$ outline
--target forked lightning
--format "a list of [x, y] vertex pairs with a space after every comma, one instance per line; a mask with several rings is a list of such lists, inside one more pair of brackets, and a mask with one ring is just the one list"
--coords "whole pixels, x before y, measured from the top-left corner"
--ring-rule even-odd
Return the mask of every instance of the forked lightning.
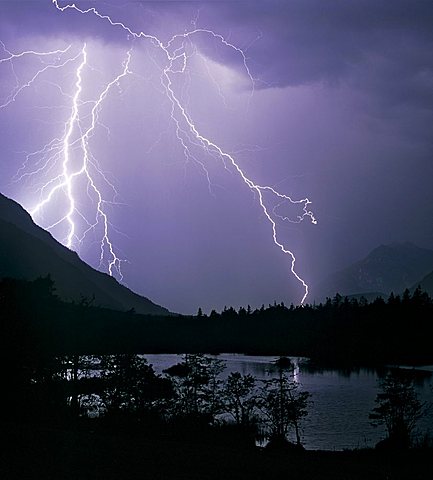
[[[182, 148], [186, 159], [196, 162], [205, 173], [210, 187], [211, 181], [209, 173], [204, 162], [196, 157], [191, 149], [198, 146], [208, 154], [221, 160], [225, 168], [231, 167], [239, 176], [242, 181], [257, 197], [262, 211], [271, 228], [273, 242], [289, 259], [290, 271], [303, 286], [304, 292], [300, 304], [305, 302], [308, 292], [308, 285], [295, 270], [296, 255], [279, 240], [277, 225], [278, 220], [298, 223], [308, 217], [313, 224], [317, 223], [313, 213], [309, 208], [310, 202], [308, 198], [296, 200], [268, 185], [262, 185], [251, 180], [239, 164], [235, 157], [202, 133], [188, 112], [187, 107], [176, 94], [173, 84], [173, 75], [188, 73], [188, 58], [185, 41], [191, 42], [195, 36], [206, 35], [220, 43], [222, 47], [234, 51], [239, 57], [251, 85], [251, 97], [254, 93], [255, 82], [249, 68], [245, 52], [214, 31], [194, 26], [193, 30], [174, 35], [165, 43], [155, 36], [141, 31], [137, 32], [125, 24], [114, 20], [108, 15], [100, 13], [95, 7], [82, 9], [74, 4], [60, 5], [58, 0], [52, 0], [54, 7], [61, 12], [72, 10], [83, 15], [93, 15], [117, 28], [124, 30], [128, 37], [134, 40], [148, 40], [151, 46], [164, 54], [165, 63], [161, 68], [160, 82], [171, 105], [170, 114], [174, 124], [176, 137]], [[106, 265], [109, 273], [122, 280], [121, 261], [116, 254], [110, 235], [110, 223], [104, 199], [93, 172], [112, 188], [115, 188], [105, 177], [90, 152], [89, 141], [98, 123], [98, 113], [111, 88], [130, 72], [131, 51], [128, 52], [121, 73], [107, 85], [93, 105], [90, 116], [90, 125], [83, 129], [80, 117], [81, 96], [83, 85], [83, 71], [87, 64], [87, 48], [84, 44], [78, 57], [80, 58], [76, 71], [75, 91], [71, 99], [72, 106], [70, 116], [65, 125], [65, 130], [60, 142], [56, 139], [44, 147], [40, 152], [48, 156], [60, 148], [62, 159], [62, 173], [41, 187], [42, 199], [31, 211], [32, 216], [37, 216], [44, 207], [54, 200], [54, 196], [60, 191], [66, 195], [68, 206], [66, 213], [53, 224], [51, 228], [63, 222], [68, 225], [68, 232], [64, 243], [70, 248], [75, 248], [101, 221], [103, 233], [100, 243], [100, 266], [102, 267], [107, 255]], [[78, 211], [74, 188], [76, 178], [85, 176], [90, 189], [96, 198], [96, 213], [94, 222], [87, 222], [88, 227], [79, 235], [74, 218], [78, 215], [84, 216]], [[75, 57], [55, 65], [48, 64], [42, 69], [25, 85], [16, 89], [2, 106], [8, 106], [27, 84], [31, 84], [49, 68], [59, 68], [78, 58]], [[65, 54], [71, 47], [50, 52], [37, 52], [29, 51], [13, 54], [3, 48], [9, 56], [0, 62], [10, 62], [26, 55], [44, 56]], [[301, 207], [302, 213], [293, 220], [277, 213], [278, 206], [286, 202]], [[79, 165], [70, 158], [71, 146], [79, 142], [81, 153], [81, 161]], [[73, 140], [73, 133], [79, 131], [79, 140]], [[49, 164], [46, 160], [41, 169]], [[182, 44], [175, 49], [178, 41]], [[38, 169], [31, 173], [38, 173]]]

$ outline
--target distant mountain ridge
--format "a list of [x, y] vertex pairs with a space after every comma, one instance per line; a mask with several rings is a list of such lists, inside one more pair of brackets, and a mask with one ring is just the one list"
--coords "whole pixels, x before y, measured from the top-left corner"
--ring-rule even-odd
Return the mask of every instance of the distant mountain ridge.
[[433, 298], [433, 271], [427, 275], [419, 281], [415, 283], [412, 287], [412, 291], [416, 289], [419, 285], [420, 286], [422, 290], [426, 292]]
[[393, 292], [397, 294], [403, 292], [406, 288], [410, 289], [433, 270], [433, 250], [421, 248], [411, 243], [395, 243], [388, 245], [382, 245], [373, 250], [363, 259], [331, 275], [313, 289], [313, 295], [316, 300], [321, 300], [338, 292], [342, 295], [372, 294], [386, 296]]
[[35, 224], [28, 213], [16, 202], [0, 194], [0, 277], [22, 278], [30, 280], [50, 274], [56, 285], [56, 292], [61, 299], [79, 301], [84, 297], [90, 299], [94, 297], [94, 304], [118, 310], [128, 310], [133, 308], [138, 313], [160, 315], [166, 315], [171, 314], [168, 310], [137, 294], [120, 284], [112, 277], [94, 269], [81, 260], [76, 253], [68, 249], [55, 240], [49, 233]]

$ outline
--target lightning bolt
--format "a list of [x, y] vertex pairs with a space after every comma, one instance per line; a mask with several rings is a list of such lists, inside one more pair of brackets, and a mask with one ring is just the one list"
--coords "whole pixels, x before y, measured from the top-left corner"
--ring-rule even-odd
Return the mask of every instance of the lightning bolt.
[[[304, 293], [300, 303], [303, 304], [309, 292], [308, 285], [295, 270], [296, 259], [294, 253], [283, 245], [278, 239], [277, 224], [264, 200], [264, 192], [268, 192], [279, 200], [293, 204], [302, 205], [303, 214], [297, 217], [297, 223], [308, 217], [313, 224], [317, 223], [313, 213], [308, 207], [311, 203], [309, 199], [294, 200], [289, 196], [281, 193], [270, 186], [257, 184], [248, 177], [232, 155], [226, 152], [214, 142], [201, 134], [191, 118], [173, 90], [170, 74], [185, 72], [188, 58], [185, 51], [182, 52], [181, 47], [170, 53], [172, 45], [179, 39], [187, 39], [198, 34], [207, 34], [218, 40], [226, 47], [236, 52], [240, 55], [245, 71], [251, 82], [251, 98], [254, 93], [255, 83], [247, 63], [247, 58], [243, 50], [229, 42], [221, 35], [209, 29], [197, 28], [181, 34], [176, 34], [165, 44], [155, 36], [146, 33], [142, 31], [136, 32], [123, 23], [112, 20], [110, 16], [101, 13], [94, 7], [84, 10], [79, 8], [74, 4], [60, 6], [57, 0], [52, 0], [56, 8], [63, 12], [68, 9], [72, 9], [82, 14], [92, 13], [101, 19], [107, 21], [113, 26], [122, 28], [131, 36], [138, 39], [142, 38], [149, 40], [164, 53], [167, 59], [167, 66], [162, 70], [161, 82], [172, 105], [171, 117], [176, 127], [176, 135], [183, 149], [186, 160], [197, 160], [190, 151], [187, 143], [193, 137], [193, 144], [199, 144], [210, 154], [215, 155], [231, 164], [246, 186], [258, 196], [260, 206], [272, 229], [272, 237], [275, 244], [284, 254], [290, 256], [290, 271], [303, 286]], [[182, 69], [174, 69], [174, 63], [181, 58]], [[210, 187], [210, 178], [204, 164], [200, 162], [206, 174]], [[275, 215], [278, 219], [285, 220], [289, 218]], [[186, 128], [181, 128], [181, 120], [184, 124]]]
[[63, 153], [62, 174], [59, 176], [60, 182], [50, 190], [46, 197], [29, 212], [33, 218], [47, 203], [51, 201], [55, 193], [60, 189], [65, 189], [69, 203], [69, 207], [66, 215], [53, 225], [54, 226], [66, 220], [70, 227], [66, 240], [66, 246], [71, 249], [73, 239], [75, 235], [75, 224], [72, 217], [76, 209], [73, 191], [73, 178], [83, 172], [80, 171], [72, 173], [69, 172], [70, 166], [70, 143], [72, 134], [79, 115], [79, 107], [78, 103], [82, 89], [82, 71], [87, 62], [87, 56], [86, 45], [84, 45], [82, 51], [82, 60], [77, 69], [76, 74], [76, 90], [72, 100], [72, 112], [67, 124], [66, 133], [63, 139]]
[[[129, 67], [131, 59], [131, 51], [128, 51], [126, 60], [124, 62], [123, 71], [107, 85], [100, 95], [97, 101], [95, 102], [91, 112], [91, 125], [81, 138], [82, 149], [84, 153], [82, 172], [84, 172], [90, 185], [97, 197], [97, 211], [96, 220], [84, 233], [79, 242], [83, 241], [88, 232], [96, 227], [100, 219], [102, 219], [103, 227], [103, 235], [100, 247], [100, 267], [104, 261], [105, 249], [108, 248], [109, 253], [108, 268], [109, 275], [114, 275], [114, 269], [117, 271], [120, 281], [124, 280], [121, 270], [121, 260], [117, 257], [111, 240], [109, 234], [109, 227], [110, 223], [104, 207], [105, 202], [90, 173], [88, 168], [90, 161], [89, 140], [98, 122], [98, 112], [102, 103], [107, 96], [110, 90], [114, 85], [118, 84], [123, 77], [130, 73]], [[104, 180], [115, 190], [113, 186], [104, 175]]]
[[[62, 67], [75, 60], [75, 58], [67, 60], [59, 64], [55, 62], [60, 60], [62, 55], [67, 52], [73, 45], [69, 45], [67, 48], [46, 52], [37, 52], [32, 50], [15, 53], [10, 52], [6, 47], [3, 42], [0, 42], [4, 51], [8, 54], [8, 57], [0, 59], [0, 64], [8, 62], [11, 65], [12, 71], [15, 77], [16, 85], [14, 89], [7, 97], [4, 102], [0, 105], [0, 109], [5, 108], [15, 101], [18, 96], [24, 90], [32, 85], [42, 74], [51, 69], [57, 69]], [[48, 64], [39, 70], [26, 82], [20, 85], [13, 66], [13, 61], [20, 58], [28, 56], [37, 56], [41, 61], [41, 57], [55, 56], [56, 56], [53, 62]]]
[[[71, 101], [70, 115], [65, 124], [64, 132], [61, 138], [55, 138], [39, 150], [28, 154], [24, 163], [15, 176], [15, 182], [49, 171], [55, 167], [57, 160], [61, 159], [61, 172], [40, 187], [41, 200], [28, 211], [34, 220], [38, 220], [47, 206], [54, 203], [57, 195], [62, 194], [67, 198], [67, 212], [53, 223], [44, 228], [51, 230], [63, 222], [68, 225], [68, 233], [63, 242], [70, 249], [81, 245], [88, 233], [102, 224], [102, 235], [100, 241], [100, 250], [99, 269], [106, 265], [109, 274], [123, 280], [121, 265], [123, 261], [117, 255], [109, 233], [111, 226], [106, 208], [107, 203], [102, 194], [95, 177], [95, 173], [117, 194], [116, 189], [100, 169], [96, 160], [90, 151], [89, 142], [96, 128], [99, 124], [98, 115], [103, 103], [113, 86], [118, 85], [122, 78], [130, 73], [131, 51], [128, 51], [123, 66], [122, 72], [107, 84], [96, 100], [92, 101], [92, 108], [90, 114], [91, 122], [87, 129], [83, 130], [80, 115], [80, 107], [88, 103], [81, 100], [83, 88], [83, 70], [88, 64], [87, 46], [84, 45], [78, 54], [60, 63], [50, 64], [39, 70], [27, 82], [15, 89], [0, 108], [4, 108], [14, 101], [24, 88], [29, 86], [49, 68], [62, 68], [72, 62], [81, 59], [75, 71], [74, 95], [68, 95], [57, 85], [62, 94]], [[96, 212], [94, 221], [90, 222], [77, 208], [74, 190], [74, 181], [83, 176], [87, 180], [88, 190], [95, 196]], [[65, 49], [47, 52], [29, 51], [11, 53], [2, 42], [3, 50], [10, 55], [6, 58], [1, 59], [0, 63], [9, 62], [30, 55], [38, 57], [64, 54], [70, 49], [71, 45]], [[87, 229], [78, 238], [75, 218], [77, 215], [87, 223]], [[33, 171], [25, 171], [30, 159], [41, 155]], [[79, 164], [71, 158], [76, 145], [81, 149], [81, 160]], [[72, 139], [77, 130], [79, 134], [77, 139]]]
[[[254, 194], [264, 215], [270, 226], [274, 244], [284, 255], [289, 257], [290, 271], [305, 290], [300, 303], [303, 304], [308, 294], [308, 286], [295, 269], [296, 258], [293, 252], [287, 248], [279, 238], [277, 221], [286, 221], [298, 223], [307, 218], [314, 224], [318, 223], [309, 207], [311, 203], [308, 198], [296, 200], [268, 185], [262, 185], [253, 181], [241, 167], [234, 155], [226, 151], [212, 140], [201, 133], [199, 128], [188, 112], [186, 106], [175, 92], [173, 81], [174, 76], [188, 73], [188, 62], [197, 49], [191, 54], [187, 54], [187, 42], [192, 44], [193, 37], [204, 35], [217, 41], [224, 47], [238, 55], [251, 86], [249, 99], [253, 97], [255, 89], [255, 82], [248, 65], [247, 57], [244, 51], [213, 30], [197, 27], [197, 21], [192, 22], [193, 29], [180, 34], [175, 34], [165, 43], [155, 36], [142, 31], [135, 31], [124, 23], [114, 20], [108, 15], [101, 13], [94, 7], [83, 10], [73, 3], [61, 6], [57, 0], [51, 0], [57, 11], [72, 10], [83, 15], [92, 14], [114, 27], [124, 30], [128, 38], [135, 40], [146, 40], [165, 56], [165, 66], [159, 68], [161, 72], [160, 82], [164, 92], [171, 105], [170, 118], [173, 123], [176, 137], [182, 149], [186, 162], [194, 162], [202, 169], [206, 177], [211, 192], [211, 178], [204, 162], [197, 158], [192, 149], [198, 147], [215, 159], [220, 160], [226, 169], [233, 169], [247, 188]], [[91, 166], [96, 167], [89, 149], [89, 141], [98, 123], [98, 112], [111, 87], [129, 73], [130, 51], [127, 56], [122, 73], [108, 84], [94, 104], [91, 113], [91, 125], [86, 130], [82, 130], [79, 111], [81, 102], [82, 84], [82, 72], [87, 64], [87, 51], [85, 45], [80, 52], [81, 61], [76, 71], [75, 93], [72, 98], [72, 111], [65, 128], [60, 150], [63, 158], [61, 174], [44, 185], [41, 190], [43, 198], [32, 210], [32, 215], [37, 215], [47, 204], [51, 202], [58, 191], [64, 191], [68, 201], [68, 211], [51, 228], [64, 221], [68, 226], [68, 233], [65, 243], [70, 248], [74, 247], [74, 241], [79, 242], [102, 221], [103, 231], [100, 262], [103, 263], [105, 252], [109, 251], [108, 271], [112, 276], [115, 270], [121, 276], [120, 261], [117, 257], [109, 237], [109, 228], [110, 224], [105, 207], [105, 202], [91, 173]], [[83, 216], [77, 209], [73, 189], [75, 178], [85, 175], [90, 189], [96, 197], [96, 217], [94, 222], [88, 222], [88, 228], [81, 237], [77, 236], [74, 218], [76, 214]], [[80, 130], [79, 142], [82, 155], [82, 160], [79, 168], [72, 168], [71, 149], [77, 143], [71, 139], [75, 130]], [[302, 208], [302, 213], [294, 220], [278, 214], [277, 210], [285, 202]], [[59, 141], [52, 141], [40, 151], [48, 154], [59, 148]], [[24, 52], [14, 55], [4, 49], [10, 55], [3, 61], [10, 61], [24, 55], [38, 55], [42, 52]], [[30, 80], [30, 84], [46, 71], [42, 69]], [[66, 53], [61, 51], [43, 53], [43, 55]], [[270, 199], [278, 204], [272, 208]], [[40, 168], [45, 168], [46, 162]]]

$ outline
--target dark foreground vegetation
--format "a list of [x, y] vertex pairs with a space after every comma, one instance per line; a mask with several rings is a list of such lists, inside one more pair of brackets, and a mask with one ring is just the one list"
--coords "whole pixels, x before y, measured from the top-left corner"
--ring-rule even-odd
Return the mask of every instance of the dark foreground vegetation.
[[[117, 354], [97, 357], [83, 356], [39, 356], [9, 364], [9, 383], [4, 377], [1, 416], [2, 434], [6, 443], [0, 453], [0, 478], [85, 479], [89, 478], [114, 479], [144, 478], [179, 479], [275, 479], [279, 478], [308, 479], [415, 479], [430, 478], [433, 473], [432, 441], [429, 437], [414, 443], [412, 434], [417, 421], [423, 415], [426, 406], [419, 401], [407, 373], [392, 371], [383, 381], [377, 403], [371, 414], [372, 422], [386, 425], [387, 437], [373, 450], [338, 452], [306, 452], [302, 446], [302, 420], [308, 414], [310, 395], [293, 380], [291, 361], [284, 357], [276, 361], [277, 377], [259, 382], [252, 376], [234, 372], [224, 381], [219, 378], [224, 366], [221, 360], [200, 354], [184, 355], [182, 361], [158, 376], [142, 356], [134, 354]], [[256, 447], [255, 441], [259, 436], [269, 441], [265, 448]]]
[[[350, 452], [307, 452], [302, 445], [303, 420], [310, 408], [310, 395], [293, 380], [291, 361], [282, 356], [276, 363], [277, 377], [259, 382], [250, 375], [231, 373], [225, 381], [220, 378], [224, 362], [199, 353], [185, 354], [181, 362], [158, 375], [138, 352], [157, 348], [158, 342], [175, 352], [188, 345], [190, 350], [206, 350], [215, 334], [215, 345], [238, 351], [265, 344], [267, 349], [279, 344], [280, 351], [306, 354], [319, 339], [316, 328], [322, 333], [322, 343], [335, 341], [334, 347], [347, 342], [355, 350], [352, 359], [364, 361], [352, 336], [374, 317], [380, 323], [369, 334], [361, 336], [360, 341], [372, 345], [386, 333], [390, 346], [382, 360], [390, 358], [398, 345], [409, 359], [418, 343], [418, 359], [429, 358], [424, 347], [432, 301], [419, 291], [399, 299], [362, 304], [337, 297], [318, 307], [289, 308], [277, 305], [255, 311], [226, 309], [223, 313], [205, 317], [200, 311], [198, 317], [148, 318], [129, 312], [121, 314], [94, 307], [85, 299], [79, 304], [66, 304], [56, 299], [53, 282], [47, 278], [31, 282], [4, 280], [0, 282], [1, 346], [2, 389], [0, 415], [4, 447], [0, 455], [0, 478], [103, 478], [237, 479], [241, 478], [358, 479], [431, 478], [433, 471], [431, 439], [413, 443], [415, 424], [427, 409], [416, 396], [411, 378], [395, 372], [383, 378], [376, 406], [371, 413], [371, 421], [386, 427], [387, 437], [373, 450]], [[392, 326], [390, 314], [398, 311], [414, 315], [404, 323], [397, 315]], [[268, 440], [265, 448], [256, 447], [257, 438]], [[316, 358], [329, 358], [323, 345]], [[245, 348], [230, 348], [237, 343]]]
[[132, 479], [167, 480], [275, 480], [279, 479], [310, 480], [424, 480], [433, 478], [433, 465], [431, 453], [426, 451], [388, 452], [375, 451], [329, 452], [298, 451], [278, 452], [226, 443], [212, 444], [200, 441], [192, 442], [169, 438], [156, 438], [152, 439], [124, 434], [93, 432], [75, 428], [65, 429], [10, 424], [2, 427], [3, 434], [7, 441], [0, 454], [0, 474], [3, 479], [86, 480], [123, 480]]
[[7, 336], [21, 335], [18, 343], [24, 352], [32, 345], [24, 345], [26, 334], [33, 344], [35, 339], [47, 351], [58, 353], [102, 354], [107, 353], [158, 353], [205, 352], [210, 353], [231, 352], [259, 354], [305, 356], [320, 364], [360, 365], [403, 364], [433, 364], [431, 341], [433, 330], [433, 300], [418, 288], [412, 294], [407, 290], [401, 297], [392, 295], [385, 301], [379, 298], [372, 302], [345, 298], [338, 295], [321, 305], [291, 306], [276, 304], [254, 310], [226, 308], [220, 313], [212, 311], [208, 317], [199, 310], [197, 317], [179, 316], [163, 317], [138, 315], [132, 310], [122, 313], [94, 306], [91, 299], [83, 298], [80, 303], [64, 303], [55, 296], [55, 287], [49, 277], [31, 282], [4, 279], [0, 281], [0, 311], [3, 333]]

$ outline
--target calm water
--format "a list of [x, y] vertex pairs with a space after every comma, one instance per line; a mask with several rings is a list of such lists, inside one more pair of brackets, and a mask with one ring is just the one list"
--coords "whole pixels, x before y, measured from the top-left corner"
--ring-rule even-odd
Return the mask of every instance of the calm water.
[[[348, 448], [359, 448], [372, 446], [384, 437], [384, 429], [372, 427], [369, 422], [368, 414], [375, 405], [374, 401], [378, 390], [377, 382], [379, 375], [377, 371], [364, 369], [350, 372], [345, 372], [333, 370], [315, 371], [303, 365], [302, 360], [291, 358], [297, 367], [295, 371], [295, 378], [305, 390], [309, 391], [312, 395], [309, 413], [304, 422], [303, 443], [307, 449], [315, 449], [340, 450]], [[253, 374], [258, 380], [272, 377], [277, 373], [272, 364], [276, 357], [251, 356], [234, 354], [222, 354], [216, 357], [226, 362], [226, 369], [221, 376], [226, 377], [232, 372], [236, 371], [246, 374]], [[181, 361], [181, 357], [173, 354], [155, 355], [150, 355], [145, 356], [159, 374], [164, 369]], [[422, 400], [433, 401], [433, 377], [428, 375], [416, 383], [416, 389]], [[433, 411], [419, 422], [419, 429], [423, 431], [429, 430], [433, 435]], [[419, 369], [433, 372], [433, 365]]]

